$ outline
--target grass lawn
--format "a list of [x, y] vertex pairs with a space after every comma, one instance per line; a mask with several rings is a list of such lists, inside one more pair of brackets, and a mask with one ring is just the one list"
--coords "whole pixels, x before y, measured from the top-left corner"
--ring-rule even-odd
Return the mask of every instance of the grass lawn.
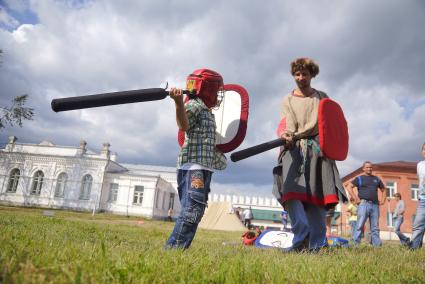
[[43, 216], [44, 209], [0, 207], [0, 283], [425, 283], [425, 249], [411, 252], [394, 243], [385, 243], [382, 248], [377, 249], [364, 245], [354, 248], [331, 249], [315, 254], [285, 254], [275, 249], [264, 249], [242, 246], [240, 233], [199, 230], [189, 250], [164, 251], [163, 246], [173, 227], [173, 223], [147, 220], [139, 218], [102, 214], [79, 213], [66, 211], [54, 211], [54, 216]]

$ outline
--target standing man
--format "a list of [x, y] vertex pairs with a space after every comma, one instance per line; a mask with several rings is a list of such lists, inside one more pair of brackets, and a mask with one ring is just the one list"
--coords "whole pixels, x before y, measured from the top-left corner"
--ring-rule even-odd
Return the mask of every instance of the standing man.
[[244, 224], [249, 230], [251, 227], [251, 221], [253, 218], [252, 209], [251, 211], [251, 206], [248, 207], [250, 208], [245, 209], [243, 213], [244, 219]]
[[167, 214], [167, 220], [171, 222], [172, 222], [173, 209], [170, 207]]
[[406, 245], [410, 243], [410, 239], [403, 234], [400, 230], [400, 228], [404, 220], [404, 216], [405, 210], [406, 209], [405, 204], [401, 197], [401, 193], [395, 193], [394, 196], [395, 197], [397, 202], [396, 207], [393, 213], [394, 224], [395, 230], [396, 235], [398, 236], [402, 245]]
[[288, 213], [291, 221], [291, 229], [294, 234], [291, 248], [284, 251], [295, 252], [307, 250], [316, 251], [328, 245], [326, 235], [326, 212], [337, 205], [340, 199], [345, 202], [345, 191], [342, 185], [335, 161], [328, 158], [321, 154], [319, 136], [318, 117], [320, 100], [329, 97], [323, 92], [312, 88], [311, 80], [319, 74], [319, 65], [310, 58], [296, 58], [289, 66], [297, 87], [283, 98], [281, 117], [286, 119], [286, 127], [280, 135], [286, 142], [285, 148], [279, 158], [279, 165], [273, 170], [275, 195]]
[[[379, 205], [384, 205], [386, 198], [386, 189], [381, 179], [373, 175], [372, 172], [373, 167], [371, 162], [367, 161], [363, 163], [363, 169], [364, 175], [356, 177], [349, 185], [348, 188], [349, 193], [354, 199], [356, 204], [358, 204], [357, 213], [357, 224], [354, 236], [354, 240], [355, 244], [360, 244], [366, 221], [369, 218], [371, 235], [371, 242], [374, 247], [379, 247], [382, 243], [379, 234]], [[381, 193], [381, 197], [379, 202], [378, 193], [378, 189]]]

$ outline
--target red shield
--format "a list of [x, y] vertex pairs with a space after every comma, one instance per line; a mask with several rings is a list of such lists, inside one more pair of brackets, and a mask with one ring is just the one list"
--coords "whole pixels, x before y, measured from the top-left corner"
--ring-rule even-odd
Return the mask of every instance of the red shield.
[[[322, 152], [325, 157], [334, 160], [342, 161], [346, 159], [348, 153], [349, 143], [348, 126], [341, 107], [334, 101], [328, 98], [325, 98], [320, 101], [318, 113], [318, 123], [320, 147]], [[283, 116], [276, 131], [278, 137], [281, 137], [286, 128], [286, 120]]]
[[320, 100], [318, 115], [319, 138], [321, 151], [325, 157], [334, 160], [342, 161], [346, 159], [348, 153], [349, 143], [349, 138], [347, 122], [344, 116], [344, 114], [339, 104], [328, 98]]

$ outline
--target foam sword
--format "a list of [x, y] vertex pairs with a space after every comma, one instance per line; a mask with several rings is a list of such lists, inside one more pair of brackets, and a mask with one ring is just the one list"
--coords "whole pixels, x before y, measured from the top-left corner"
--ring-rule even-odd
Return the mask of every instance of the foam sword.
[[[70, 97], [66, 98], [54, 99], [51, 102], [51, 107], [53, 111], [57, 112], [81, 109], [114, 105], [150, 101], [161, 100], [167, 97], [170, 93], [166, 89], [160, 88], [146, 88], [148, 89], [143, 89], [105, 93], [83, 96]], [[188, 90], [183, 90], [183, 94], [192, 94], [192, 92]]]
[[285, 144], [285, 140], [283, 138], [280, 138], [273, 140], [257, 145], [238, 151], [232, 153], [230, 157], [233, 162], [236, 162], [247, 158], [261, 153], [283, 145]]

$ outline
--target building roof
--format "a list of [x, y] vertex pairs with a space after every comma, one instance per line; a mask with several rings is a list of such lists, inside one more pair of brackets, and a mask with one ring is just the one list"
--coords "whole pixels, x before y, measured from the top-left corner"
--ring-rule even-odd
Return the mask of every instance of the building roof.
[[138, 170], [147, 171], [164, 172], [176, 174], [176, 167], [159, 166], [153, 165], [132, 164], [129, 163], [119, 163], [123, 166], [131, 170], [137, 171]]
[[174, 182], [176, 182], [176, 168], [174, 167], [159, 166], [151, 165], [132, 164], [124, 163], [119, 163], [119, 164], [127, 169], [128, 169], [128, 175], [145, 175], [160, 176], [164, 177], [167, 181]]
[[[391, 161], [393, 162], [373, 163], [373, 171], [386, 172], [408, 173], [416, 174], [416, 172], [417, 162], [399, 161]], [[342, 182], [345, 182], [363, 173], [362, 166], [342, 178]]]

